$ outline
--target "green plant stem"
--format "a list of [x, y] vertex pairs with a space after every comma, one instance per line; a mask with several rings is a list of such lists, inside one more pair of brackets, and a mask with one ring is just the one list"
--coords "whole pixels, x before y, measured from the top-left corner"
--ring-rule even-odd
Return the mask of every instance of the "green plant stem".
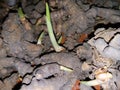
[[44, 30], [40, 35], [38, 39], [37, 44], [42, 44], [42, 39], [44, 35]]
[[61, 35], [58, 41], [58, 44], [60, 44], [62, 40], [62, 35]]
[[21, 7], [19, 7], [18, 10], [18, 14], [20, 18], [20, 19], [24, 19], [25, 18], [25, 14], [23, 12]]
[[50, 37], [50, 39], [54, 48], [56, 52], [60, 52], [61, 51], [65, 49], [61, 46], [59, 46], [56, 40], [54, 35], [52, 26], [51, 21], [49, 7], [47, 2], [46, 4], [46, 20], [48, 31], [48, 33]]
[[81, 85], [82, 84], [89, 86], [92, 86], [99, 85], [105, 82], [103, 82], [103, 81], [95, 79], [96, 80], [86, 81], [81, 81]]

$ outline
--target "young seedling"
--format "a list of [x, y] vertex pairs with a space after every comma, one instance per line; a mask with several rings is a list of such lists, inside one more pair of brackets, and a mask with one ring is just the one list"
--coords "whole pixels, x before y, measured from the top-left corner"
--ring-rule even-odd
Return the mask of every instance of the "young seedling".
[[50, 13], [48, 3], [46, 3], [46, 20], [48, 31], [49, 36], [53, 46], [56, 52], [59, 52], [64, 50], [65, 49], [61, 46], [59, 46], [55, 38], [53, 31], [53, 27], [52, 27]]
[[82, 84], [89, 86], [93, 86], [103, 84], [104, 82], [100, 80], [94, 79], [96, 80], [86, 81], [81, 81], [81, 85]]
[[84, 84], [89, 86], [93, 86], [102, 84], [107, 82], [112, 78], [112, 74], [108, 72], [104, 72], [106, 73], [101, 73], [96, 76], [96, 79], [88, 81], [81, 81], [81, 84]]
[[60, 65], [60, 70], [66, 71], [69, 72], [73, 72], [73, 69], [63, 66]]
[[20, 20], [24, 26], [26, 30], [31, 30], [31, 26], [27, 19], [26, 20], [26, 16], [23, 12], [21, 7], [18, 8], [18, 13]]
[[42, 42], [42, 39], [44, 35], [44, 31], [43, 30], [39, 37], [37, 43], [38, 44], [40, 44], [41, 46]]
[[24, 13], [23, 12], [21, 7], [19, 7], [18, 10], [18, 14], [20, 18], [20, 20], [25, 20], [25, 16], [26, 17]]

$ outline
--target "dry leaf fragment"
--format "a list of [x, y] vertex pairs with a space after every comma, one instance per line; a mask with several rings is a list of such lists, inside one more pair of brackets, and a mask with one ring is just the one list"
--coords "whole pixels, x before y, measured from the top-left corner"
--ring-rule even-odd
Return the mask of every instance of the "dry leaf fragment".
[[101, 89], [100, 85], [96, 85], [92, 87], [96, 88], [94, 89], [97, 90], [101, 90]]
[[72, 90], [80, 90], [80, 81], [78, 80], [77, 79], [73, 87], [72, 86]]
[[20, 77], [17, 79], [17, 83], [21, 83], [23, 81], [22, 77]]
[[78, 42], [83, 43], [85, 39], [89, 38], [88, 37], [88, 34], [84, 33], [82, 34], [81, 34], [78, 40]]

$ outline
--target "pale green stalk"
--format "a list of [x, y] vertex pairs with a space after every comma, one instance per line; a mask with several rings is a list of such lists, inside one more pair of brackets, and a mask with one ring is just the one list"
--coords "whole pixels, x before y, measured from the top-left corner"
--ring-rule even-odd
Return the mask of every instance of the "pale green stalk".
[[18, 14], [21, 19], [24, 19], [25, 18], [25, 14], [23, 12], [21, 7], [19, 7], [18, 10]]
[[42, 39], [44, 35], [44, 30], [40, 35], [38, 39], [37, 44], [42, 44]]
[[80, 83], [88, 86], [93, 86], [103, 84], [104, 82], [100, 80], [94, 79], [96, 80], [86, 81], [80, 81]]
[[68, 71], [69, 72], [73, 72], [73, 69], [63, 66], [60, 66], [60, 70]]
[[65, 49], [61, 46], [59, 46], [56, 40], [54, 35], [52, 26], [51, 21], [50, 13], [48, 3], [46, 3], [46, 20], [48, 31], [49, 36], [53, 46], [56, 52], [60, 52], [61, 51]]
[[62, 36], [61, 35], [58, 41], [58, 44], [60, 44], [62, 40]]

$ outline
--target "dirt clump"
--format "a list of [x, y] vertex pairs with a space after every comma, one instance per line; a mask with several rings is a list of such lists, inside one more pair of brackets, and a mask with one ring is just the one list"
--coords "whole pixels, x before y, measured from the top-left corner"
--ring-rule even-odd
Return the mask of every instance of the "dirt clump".
[[[120, 47], [119, 41], [120, 39], [120, 22], [119, 24], [120, 19], [119, 0], [103, 0], [101, 3], [101, 0], [47, 0], [49, 6], [51, 17], [51, 21], [55, 38], [58, 44], [65, 48], [65, 50], [60, 52], [56, 52], [51, 42], [51, 41], [46, 23], [46, 14], [45, 0], [13, 0], [11, 3], [11, 0], [0, 0], [0, 14], [1, 12], [0, 19], [0, 90], [120, 90], [119, 82], [120, 78], [120, 57], [119, 59]], [[23, 16], [20, 16], [19, 10], [21, 10]]]

